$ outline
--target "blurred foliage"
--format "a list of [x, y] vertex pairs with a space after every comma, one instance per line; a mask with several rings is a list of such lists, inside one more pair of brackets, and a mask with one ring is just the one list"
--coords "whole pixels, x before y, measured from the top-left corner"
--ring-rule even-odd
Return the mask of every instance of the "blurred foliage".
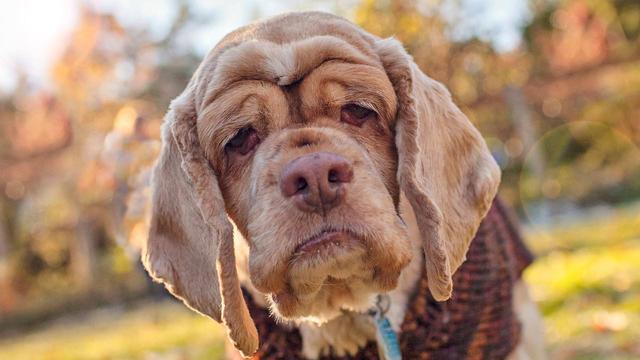
[[123, 289], [148, 287], [148, 280], [137, 263], [138, 248], [121, 225], [128, 211], [131, 219], [127, 224], [136, 230], [137, 244], [144, 235], [135, 226], [144, 222], [147, 191], [141, 185], [148, 179], [148, 171], [159, 149], [159, 126], [170, 99], [182, 90], [199, 61], [191, 51], [174, 45], [184, 28], [198, 19], [187, 3], [177, 6], [179, 14], [170, 30], [159, 40], [144, 30], [124, 28], [113, 15], [98, 13], [89, 6], [83, 6], [79, 20], [59, 58], [54, 60], [51, 67], [52, 89], [32, 88], [24, 78], [10, 97], [2, 100], [0, 111], [2, 118], [0, 137], [0, 196], [0, 323], [4, 315], [31, 311], [38, 299], [69, 295], [84, 297], [88, 294], [104, 294], [119, 289], [112, 284], [127, 284]]
[[[531, 19], [522, 27], [523, 45], [506, 53], [498, 52], [471, 29], [479, 21], [472, 13], [482, 14], [482, 6], [473, 1], [461, 0], [452, 2], [403, 0], [379, 1], [362, 1], [355, 14], [355, 21], [366, 29], [383, 37], [394, 36], [400, 40], [426, 73], [447, 85], [457, 102], [486, 137], [491, 148], [503, 169], [503, 196], [515, 205], [560, 200], [568, 200], [580, 206], [631, 201], [640, 196], [640, 56], [640, 2], [601, 0], [529, 1]], [[453, 42], [450, 34], [461, 34]]]
[[[446, 85], [461, 108], [479, 128], [503, 170], [502, 196], [519, 210], [527, 223], [537, 224], [528, 231], [529, 244], [540, 257], [527, 274], [549, 324], [549, 343], [557, 358], [596, 358], [608, 352], [621, 356], [639, 356], [638, 331], [640, 223], [637, 205], [640, 194], [640, 2], [632, 0], [526, 0], [529, 13], [519, 27], [522, 43], [512, 49], [496, 51], [492, 31], [478, 29], [485, 22], [482, 1], [468, 0], [361, 0], [348, 10], [353, 21], [376, 35], [397, 37], [425, 72]], [[159, 149], [159, 125], [170, 100], [180, 93], [202, 57], [182, 43], [197, 25], [211, 20], [189, 1], [176, 1], [176, 13], [167, 31], [159, 36], [144, 28], [123, 24], [115, 14], [101, 12], [84, 2], [78, 22], [58, 58], [51, 60], [50, 87], [34, 87], [24, 75], [13, 92], [0, 97], [0, 324], [29, 324], [56, 314], [98, 305], [129, 301], [154, 290], [138, 262], [140, 244], [146, 235], [149, 169]], [[164, 347], [151, 340], [128, 346], [116, 329], [138, 329], [147, 335], [146, 325], [122, 321], [106, 332], [113, 349], [98, 346], [85, 334], [57, 335], [58, 331], [33, 340], [37, 349], [56, 347], [59, 358], [73, 358], [92, 348], [107, 357], [141, 357], [146, 346], [163, 351], [176, 344]], [[171, 344], [169, 329], [154, 329], [148, 333]], [[204, 331], [193, 335], [194, 350], [217, 344], [198, 345], [208, 334]], [[57, 342], [72, 344], [66, 351], [52, 345], [49, 335]], [[174, 320], [188, 328], [194, 319]], [[186, 357], [201, 356], [187, 351]]]

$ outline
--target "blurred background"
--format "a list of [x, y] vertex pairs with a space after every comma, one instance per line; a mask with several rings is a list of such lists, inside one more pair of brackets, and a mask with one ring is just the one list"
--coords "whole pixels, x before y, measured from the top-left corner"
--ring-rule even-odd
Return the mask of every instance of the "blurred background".
[[159, 125], [170, 100], [180, 93], [203, 56], [226, 33], [250, 21], [291, 10], [322, 10], [342, 15], [376, 35], [398, 37], [426, 73], [447, 85], [460, 107], [480, 129], [503, 170], [502, 197], [515, 208], [522, 221], [527, 242], [538, 258], [525, 274], [546, 321], [548, 349], [553, 359], [640, 359], [640, 2], [634, 0], [521, 0], [382, 1], [204, 0], [86, 0], [26, 0], [0, 2], [0, 359], [208, 359], [222, 356], [222, 328], [173, 301], [149, 281], [139, 262], [139, 245], [146, 235], [145, 222], [148, 192], [144, 185], [159, 148]]

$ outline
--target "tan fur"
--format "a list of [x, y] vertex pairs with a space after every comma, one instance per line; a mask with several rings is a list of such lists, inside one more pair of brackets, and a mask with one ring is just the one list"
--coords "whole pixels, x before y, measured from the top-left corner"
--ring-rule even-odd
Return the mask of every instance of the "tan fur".
[[[264, 301], [281, 320], [299, 326], [305, 340], [305, 355], [314, 357], [331, 347], [338, 352], [353, 353], [372, 335], [371, 329], [359, 313], [371, 307], [376, 294], [389, 292], [393, 301], [390, 313], [393, 326], [399, 328], [411, 292], [426, 264], [430, 289], [436, 299], [445, 301], [451, 294], [451, 277], [464, 259], [469, 243], [497, 190], [500, 173], [480, 135], [452, 101], [445, 87], [424, 75], [394, 39], [380, 40], [339, 17], [320, 13], [298, 13], [279, 16], [238, 29], [223, 39], [200, 65], [184, 93], [173, 102], [163, 129], [163, 151], [155, 169], [152, 225], [143, 261], [150, 273], [190, 307], [226, 325], [234, 345], [247, 356], [257, 349], [257, 334], [239, 289], [239, 277], [258, 302]], [[326, 213], [301, 213], [279, 190], [280, 175], [286, 165], [298, 157], [318, 151], [335, 153], [349, 160], [355, 177], [348, 185], [345, 201]], [[326, 228], [345, 231], [350, 239], [326, 256], [299, 258], [294, 252], [298, 245]], [[225, 150], [225, 145], [242, 127], [253, 127], [262, 141], [253, 153], [243, 156]], [[357, 127], [339, 121], [341, 108], [349, 103], [371, 107], [379, 116]], [[350, 340], [338, 339], [339, 333], [351, 334]], [[236, 227], [235, 247], [232, 222]]]
[[423, 238], [426, 258], [429, 287], [436, 300], [447, 300], [451, 295], [453, 274], [464, 260], [467, 249], [482, 219], [486, 214], [495, 195], [500, 181], [500, 170], [491, 156], [483, 139], [461, 111], [454, 105], [448, 92], [441, 84], [428, 77], [417, 68], [398, 42], [391, 38], [378, 43], [379, 53], [399, 96], [398, 125], [399, 168], [398, 173], [399, 180], [415, 212]]
[[153, 176], [153, 205], [149, 239], [143, 251], [143, 263], [155, 280], [165, 283], [169, 291], [182, 300], [191, 308], [225, 324], [229, 330], [229, 336], [240, 351], [247, 355], [256, 351], [258, 344], [257, 333], [241, 294], [234, 257], [232, 228], [223, 209], [223, 203], [216, 179], [204, 156], [195, 133], [196, 117], [188, 87], [184, 94], [175, 100], [165, 119], [163, 130], [163, 149]]

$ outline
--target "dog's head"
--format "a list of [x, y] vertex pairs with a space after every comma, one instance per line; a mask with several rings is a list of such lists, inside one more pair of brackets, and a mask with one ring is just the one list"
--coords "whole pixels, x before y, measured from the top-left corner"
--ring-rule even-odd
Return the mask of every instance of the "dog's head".
[[152, 222], [143, 262], [151, 274], [192, 308], [228, 326], [230, 336], [245, 355], [257, 349], [257, 334], [241, 293], [235, 264], [232, 219], [249, 246], [249, 276], [255, 288], [269, 296], [275, 314], [284, 318], [316, 317], [328, 319], [343, 309], [359, 309], [370, 304], [371, 295], [394, 289], [400, 273], [415, 254], [411, 253], [408, 232], [398, 210], [401, 195], [407, 199], [414, 211], [422, 238], [429, 287], [435, 299], [446, 300], [452, 292], [452, 275], [464, 259], [466, 250], [494, 196], [499, 182], [499, 171], [479, 133], [453, 103], [445, 88], [421, 72], [396, 40], [376, 38], [343, 19], [320, 13], [287, 14], [239, 29], [222, 40], [204, 60], [184, 92], [172, 102], [163, 127], [163, 150], [155, 168]]

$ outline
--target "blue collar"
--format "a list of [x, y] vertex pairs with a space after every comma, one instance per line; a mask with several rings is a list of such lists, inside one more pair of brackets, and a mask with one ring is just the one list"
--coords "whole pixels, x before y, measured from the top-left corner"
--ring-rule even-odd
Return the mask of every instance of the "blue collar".
[[396, 332], [392, 328], [389, 320], [386, 316], [390, 306], [390, 300], [387, 294], [377, 295], [376, 305], [369, 313], [374, 321], [376, 332], [378, 351], [382, 360], [401, 360], [402, 356]]

